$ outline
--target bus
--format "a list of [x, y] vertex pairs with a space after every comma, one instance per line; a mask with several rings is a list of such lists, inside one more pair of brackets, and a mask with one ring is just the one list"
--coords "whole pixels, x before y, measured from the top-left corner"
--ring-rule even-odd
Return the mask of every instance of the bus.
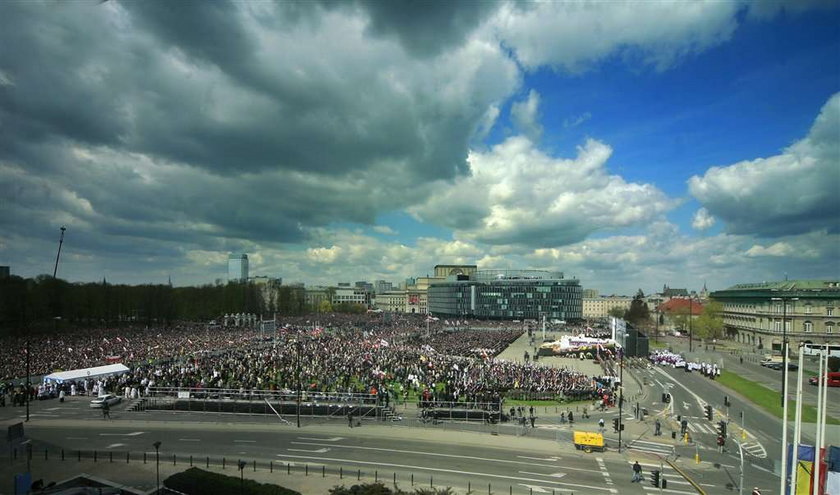
[[[826, 347], [825, 344], [817, 344], [807, 343], [802, 347], [804, 347], [803, 354], [810, 356], [816, 356], [822, 353]], [[833, 356], [840, 357], [840, 345], [836, 345], [828, 344], [828, 355]]]

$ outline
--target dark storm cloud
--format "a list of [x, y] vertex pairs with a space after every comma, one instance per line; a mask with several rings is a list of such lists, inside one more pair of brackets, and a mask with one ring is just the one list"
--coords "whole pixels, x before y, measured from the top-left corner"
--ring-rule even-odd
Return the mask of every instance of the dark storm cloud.
[[499, 3], [488, 1], [460, 2], [444, 0], [418, 1], [403, 1], [361, 0], [357, 3], [370, 13], [369, 31], [374, 35], [387, 36], [395, 36], [406, 50], [416, 55], [423, 56], [436, 55], [448, 48], [462, 43], [470, 32], [476, 28], [488, 15], [498, 8]]

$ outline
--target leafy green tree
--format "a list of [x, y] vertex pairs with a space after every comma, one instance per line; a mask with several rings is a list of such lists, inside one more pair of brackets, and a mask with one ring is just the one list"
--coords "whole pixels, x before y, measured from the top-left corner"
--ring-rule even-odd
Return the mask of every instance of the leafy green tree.
[[631, 302], [630, 307], [625, 314], [624, 319], [635, 326], [642, 326], [648, 324], [650, 321], [650, 312], [646, 302], [644, 300], [644, 293], [640, 288]]
[[608, 315], [617, 318], [624, 318], [625, 314], [625, 310], [622, 308], [617, 306], [612, 308], [608, 311]]
[[722, 312], [723, 307], [721, 303], [715, 301], [711, 301], [705, 305], [701, 314], [694, 320], [693, 330], [697, 337], [708, 339], [716, 339], [722, 337], [724, 328]]

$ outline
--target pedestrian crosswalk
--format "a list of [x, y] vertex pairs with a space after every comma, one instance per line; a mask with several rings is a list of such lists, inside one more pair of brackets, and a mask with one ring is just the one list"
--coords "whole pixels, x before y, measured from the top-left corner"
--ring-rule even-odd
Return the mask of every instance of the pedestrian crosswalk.
[[[679, 495], [696, 495], [697, 490], [667, 463], [652, 463], [638, 462], [642, 467], [644, 480], [640, 483], [642, 489], [646, 492]], [[654, 487], [651, 482], [653, 470], [660, 471], [660, 481], [665, 479], [666, 487]], [[628, 465], [632, 465], [632, 462], [628, 460]], [[710, 485], [703, 485], [706, 487], [712, 486]]]
[[653, 442], [638, 440], [634, 440], [628, 444], [628, 448], [632, 450], [664, 455], [669, 455], [673, 454], [674, 448], [672, 445], [663, 443]]
[[703, 433], [717, 435], [717, 432], [716, 428], [709, 424], [703, 423], [688, 423], [687, 426], [689, 430], [693, 433]]

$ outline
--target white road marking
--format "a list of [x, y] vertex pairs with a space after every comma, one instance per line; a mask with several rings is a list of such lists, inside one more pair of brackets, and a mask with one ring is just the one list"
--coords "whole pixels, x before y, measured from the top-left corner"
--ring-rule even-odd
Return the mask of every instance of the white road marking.
[[545, 458], [537, 457], [521, 456], [517, 456], [517, 458], [528, 459], [532, 460], [545, 461], [551, 462], [552, 461], [559, 461], [563, 459], [560, 457], [551, 457]]
[[181, 438], [177, 440], [179, 441], [188, 442], [197, 442], [201, 441], [200, 439], [192, 438]]
[[523, 471], [519, 471], [520, 474], [524, 474], [540, 476], [546, 476], [556, 478], [561, 478], [565, 476], [567, 474], [561, 472], [549, 474], [539, 473], [529, 472]]
[[289, 448], [286, 450], [299, 452], [316, 453], [325, 453], [330, 451], [332, 449], [328, 448], [323, 448], [314, 450], [300, 449], [295, 449]]
[[612, 488], [607, 488], [596, 486], [578, 484], [556, 481], [535, 479], [522, 477], [501, 475], [492, 473], [486, 473], [465, 471], [421, 466], [379, 462], [352, 460], [344, 458], [333, 458], [289, 455], [277, 454], [278, 457], [291, 457], [299, 459], [311, 459], [315, 460], [366, 465], [384, 466], [409, 469], [451, 473], [465, 475], [525, 481], [583, 488], [591, 490], [597, 490], [617, 494], [619, 490]]
[[141, 435], [146, 432], [133, 432], [131, 433], [99, 433], [99, 436], [130, 436], [132, 437]]
[[89, 438], [85, 437], [66, 437], [66, 439], [71, 440], [86, 440]]
[[235, 439], [234, 442], [237, 443], [256, 443], [256, 440], [241, 440]]
[[644, 485], [642, 488], [647, 491], [656, 491], [656, 493], [668, 493], [680, 495], [696, 495], [696, 491], [692, 492], [678, 490], [666, 489], [662, 489], [647, 485]]
[[[529, 466], [533, 466], [553, 468], [557, 468], [557, 465], [541, 464], [537, 464], [530, 462], [472, 456], [436, 453], [432, 452], [416, 451], [381, 448], [353, 445], [320, 444], [309, 442], [293, 442], [290, 444], [320, 446], [338, 448], [345, 448], [357, 450], [367, 450], [380, 451], [392, 453], [422, 455], [438, 457], [448, 457], [460, 459], [468, 459], [513, 464], [523, 464]], [[590, 472], [592, 469], [580, 468], [575, 468], [564, 466], [563, 468], [567, 470], [572, 470]]]
[[546, 487], [541, 486], [537, 485], [532, 485], [521, 483], [518, 484], [527, 488], [532, 492], [535, 493], [550, 493], [550, 490]]
[[321, 441], [328, 442], [336, 442], [344, 439], [344, 437], [321, 438], [320, 438], [298, 437], [298, 439], [303, 440]]
[[108, 449], [124, 446], [127, 444], [121, 443], [115, 443], [106, 447], [106, 449]]

